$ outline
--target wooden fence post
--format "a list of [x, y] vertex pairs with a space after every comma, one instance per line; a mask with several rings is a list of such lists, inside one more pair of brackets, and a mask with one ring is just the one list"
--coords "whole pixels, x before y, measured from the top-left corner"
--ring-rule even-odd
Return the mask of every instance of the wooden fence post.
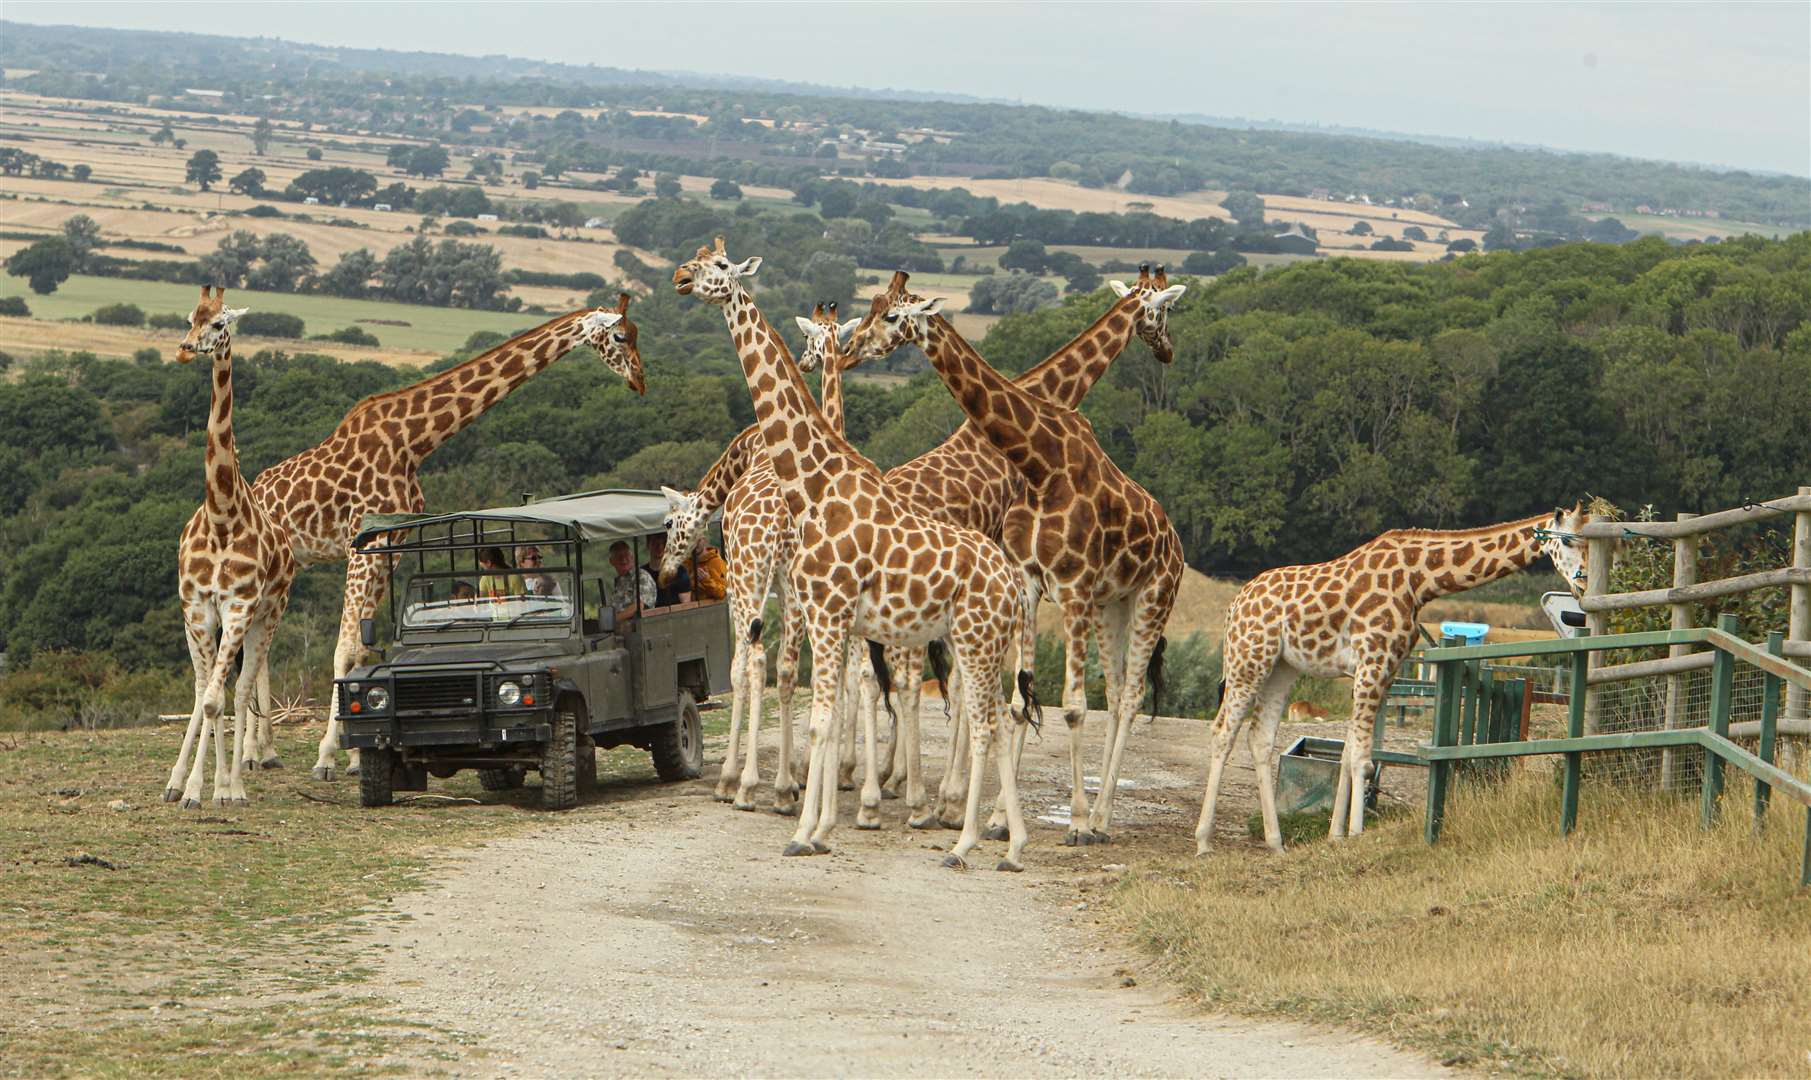
[[[1732, 699], [1735, 659], [1734, 655], [1718, 647], [1713, 664], [1709, 722], [1710, 731], [1727, 738]], [[1708, 829], [1714, 821], [1723, 790], [1724, 762], [1720, 755], [1710, 752], [1707, 748], [1703, 756], [1703, 775], [1701, 791], [1701, 825]], [[1731, 635], [1738, 635], [1740, 630], [1739, 620], [1734, 614], [1719, 614], [1716, 628]]]
[[[1587, 581], [1585, 593], [1587, 597], [1602, 596], [1610, 591], [1610, 577], [1613, 560], [1615, 541], [1601, 540], [1588, 543]], [[1598, 692], [1587, 685], [1583, 686], [1584, 708], [1583, 721], [1585, 730], [1579, 734], [1598, 734], [1600, 729], [1600, 702]], [[1600, 636], [1607, 632], [1609, 615], [1607, 611], [1588, 612], [1586, 632], [1589, 636]], [[1584, 653], [1588, 669], [1601, 666], [1603, 658], [1596, 650]]]
[[[1811, 584], [1792, 584], [1787, 637], [1790, 641], [1811, 642]], [[1799, 510], [1795, 516], [1792, 566], [1811, 570], [1811, 510]], [[1811, 692], [1796, 685], [1788, 687], [1785, 714], [1788, 721], [1804, 721], [1811, 718]], [[1799, 496], [1811, 496], [1811, 486], [1801, 486], [1798, 491]]]
[[[1688, 702], [1689, 671], [1669, 675], [1664, 725], [1665, 730], [1675, 730], [1682, 726]], [[1674, 568], [1673, 583], [1675, 588], [1697, 583], [1697, 535], [1674, 539]], [[1673, 790], [1678, 784], [1679, 757], [1677, 748], [1665, 747], [1662, 755], [1661, 790]], [[1671, 629], [1691, 629], [1691, 605], [1687, 603], [1671, 604]], [[1694, 648], [1689, 643], [1669, 646], [1669, 658], [1690, 655]], [[1685, 521], [1697, 515], [1688, 513], [1679, 513], [1676, 520]]]

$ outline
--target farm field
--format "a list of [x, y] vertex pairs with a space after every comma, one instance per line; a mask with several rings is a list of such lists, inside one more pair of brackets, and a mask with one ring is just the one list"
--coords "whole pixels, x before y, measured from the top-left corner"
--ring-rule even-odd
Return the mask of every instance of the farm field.
[[1025, 202], [1037, 207], [1088, 212], [1126, 213], [1130, 202], [1148, 203], [1157, 215], [1187, 220], [1208, 217], [1230, 220], [1230, 214], [1219, 204], [1226, 192], [1201, 191], [1182, 196], [1162, 196], [1133, 194], [1111, 187], [1092, 189], [1067, 181], [1051, 178], [983, 179], [969, 177], [918, 176], [904, 179], [875, 178], [871, 181], [878, 184], [942, 190], [961, 187], [978, 196], [994, 196], [1004, 203]]
[[[282, 312], [302, 317], [308, 334], [324, 333], [357, 324], [376, 335], [385, 347], [403, 350], [396, 362], [418, 364], [456, 350], [476, 331], [512, 333], [546, 320], [550, 315], [478, 311], [348, 299], [320, 295], [267, 293], [242, 289], [229, 291], [229, 302], [263, 312]], [[149, 314], [166, 313], [186, 314], [194, 305], [197, 289], [187, 285], [74, 275], [49, 297], [31, 293], [22, 278], [0, 277], [0, 296], [24, 296], [35, 318], [30, 320], [5, 319], [0, 326], [80, 318], [109, 303], [135, 303]], [[123, 329], [68, 322], [68, 340], [45, 348], [86, 349], [85, 336], [95, 330]], [[329, 343], [267, 339], [269, 345], [291, 351], [333, 351]], [[385, 350], [339, 347], [362, 358], [386, 359]], [[360, 321], [373, 320], [406, 320], [407, 327]], [[164, 331], [150, 344], [169, 343], [170, 332]]]
[[1722, 237], [1752, 234], [1778, 238], [1791, 234], [1794, 230], [1787, 227], [1740, 221], [1732, 219], [1687, 218], [1659, 215], [1645, 215], [1632, 213], [1584, 214], [1592, 221], [1612, 216], [1627, 227], [1643, 233], [1658, 233], [1672, 239], [1703, 241], [1713, 236]]

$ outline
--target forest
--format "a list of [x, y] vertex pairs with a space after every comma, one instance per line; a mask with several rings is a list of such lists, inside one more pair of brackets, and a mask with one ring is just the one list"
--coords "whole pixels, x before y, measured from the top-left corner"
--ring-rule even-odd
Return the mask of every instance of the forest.
[[[1620, 246], [1576, 244], [1418, 265], [1331, 259], [1194, 281], [1170, 319], [1177, 357], [1165, 368], [1135, 341], [1082, 408], [1109, 454], [1164, 502], [1195, 569], [1224, 576], [1332, 556], [1388, 527], [1486, 524], [1592, 495], [1657, 513], [1720, 508], [1793, 490], [1811, 476], [1811, 232], [1778, 241], [1749, 238], [1682, 247], [1651, 237]], [[0, 642], [9, 662], [0, 697], [44, 704], [80, 685], [97, 694], [155, 696], [187, 679], [171, 555], [181, 526], [199, 501], [209, 376], [148, 350], [132, 361], [63, 353], [14, 364], [0, 390], [0, 549]], [[649, 295], [635, 304], [649, 393], [638, 398], [586, 353], [569, 356], [504, 401], [430, 458], [423, 477], [430, 507], [457, 508], [604, 485], [691, 485], [752, 414], [719, 312], [666, 288], [667, 265], [638, 268]], [[236, 429], [248, 477], [323, 438], [357, 399], [417, 379], [421, 373], [271, 350], [235, 359]], [[756, 300], [796, 348], [792, 316], [830, 298], [855, 311], [853, 265], [822, 257], [822, 221], [803, 214], [703, 215], [648, 240], [665, 259], [682, 258], [721, 227], [732, 253], [763, 255]], [[849, 437], [883, 468], [917, 455], [955, 430], [960, 412], [933, 373], [921, 371], [905, 382], [856, 379], [848, 392]], [[1000, 321], [978, 346], [992, 364], [1017, 372], [1054, 350], [1109, 306], [1104, 288]], [[331, 566], [302, 574], [277, 646], [278, 670], [293, 675], [303, 654], [324, 668], [343, 575]], [[498, 343], [481, 334], [441, 367]]]

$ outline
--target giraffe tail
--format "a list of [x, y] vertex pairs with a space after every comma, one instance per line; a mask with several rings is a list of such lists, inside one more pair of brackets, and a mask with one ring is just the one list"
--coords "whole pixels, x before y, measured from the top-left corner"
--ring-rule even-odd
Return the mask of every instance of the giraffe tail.
[[933, 676], [938, 681], [946, 720], [951, 719], [950, 710], [950, 695], [948, 687], [948, 678], [950, 666], [947, 649], [942, 639], [935, 639], [927, 644], [927, 658], [932, 670]]
[[763, 629], [763, 618], [757, 617], [750, 621], [747, 642], [752, 645], [757, 645], [761, 644]]
[[899, 720], [892, 701], [893, 683], [891, 672], [885, 657], [885, 647], [879, 642], [871, 640], [867, 642], [871, 662], [879, 688], [882, 702], [891, 721], [896, 725]]
[[1165, 689], [1165, 683], [1163, 671], [1163, 663], [1167, 645], [1167, 638], [1160, 635], [1147, 666], [1147, 675], [1152, 687], [1152, 702], [1150, 722], [1154, 722], [1159, 712], [1160, 701]]
[[1041, 732], [1041, 709], [1035, 689], [1035, 681], [1033, 672], [1021, 668], [1017, 674], [1017, 683], [1022, 702], [1023, 714], [1027, 723]]

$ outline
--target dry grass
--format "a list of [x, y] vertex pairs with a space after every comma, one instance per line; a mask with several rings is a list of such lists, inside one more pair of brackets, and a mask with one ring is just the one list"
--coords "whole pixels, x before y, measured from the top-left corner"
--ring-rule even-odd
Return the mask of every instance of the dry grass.
[[[175, 360], [174, 342], [181, 335], [175, 331], [10, 317], [0, 317], [0, 341], [8, 351], [30, 355], [50, 350], [88, 351], [102, 357], [129, 358], [146, 347], [157, 349], [166, 360]], [[331, 342], [257, 338], [241, 335], [239, 348], [246, 356], [257, 349], [270, 348], [328, 355], [345, 362], [372, 359], [395, 366], [416, 367], [441, 359], [446, 353], [389, 346], [370, 347], [345, 345]], [[383, 327], [369, 328], [380, 333]], [[321, 327], [323, 331], [340, 327]]]
[[902, 179], [873, 179], [873, 183], [939, 190], [961, 187], [978, 196], [993, 196], [1005, 203], [1025, 202], [1041, 208], [1114, 213], [1127, 213], [1129, 202], [1151, 203], [1154, 214], [1186, 220], [1208, 217], [1230, 220], [1230, 215], [1220, 204], [1224, 191], [1200, 191], [1173, 197], [1134, 194], [1112, 187], [1089, 189], [1068, 181], [1048, 178], [994, 179], [916, 176]]
[[[1182, 581], [1165, 632], [1172, 641], [1201, 631], [1217, 646], [1224, 631], [1224, 622], [1228, 607], [1242, 583], [1209, 577], [1191, 568], [1185, 567]], [[1054, 604], [1041, 603], [1038, 612], [1038, 632], [1061, 635], [1061, 614]]]
[[1156, 861], [1129, 878], [1117, 900], [1125, 927], [1200, 1001], [1215, 1008], [1341, 1023], [1462, 1064], [1544, 1075], [1667, 1076], [1803, 1075], [1811, 1045], [1805, 1024], [1811, 1005], [1811, 898], [1795, 888], [1804, 818], [1802, 808], [1780, 799], [1758, 837], [1747, 809], [1749, 783], [1732, 781], [1723, 822], [1709, 833], [1697, 829], [1696, 803], [1611, 788], [1586, 789], [1577, 835], [1557, 836], [1557, 790], [1538, 764], [1502, 785], [1461, 786], [1439, 845], [1424, 846], [1419, 814], [1387, 822], [1352, 843], [1309, 843], [1275, 857], [1248, 848], [1216, 851], [1203, 861]]

